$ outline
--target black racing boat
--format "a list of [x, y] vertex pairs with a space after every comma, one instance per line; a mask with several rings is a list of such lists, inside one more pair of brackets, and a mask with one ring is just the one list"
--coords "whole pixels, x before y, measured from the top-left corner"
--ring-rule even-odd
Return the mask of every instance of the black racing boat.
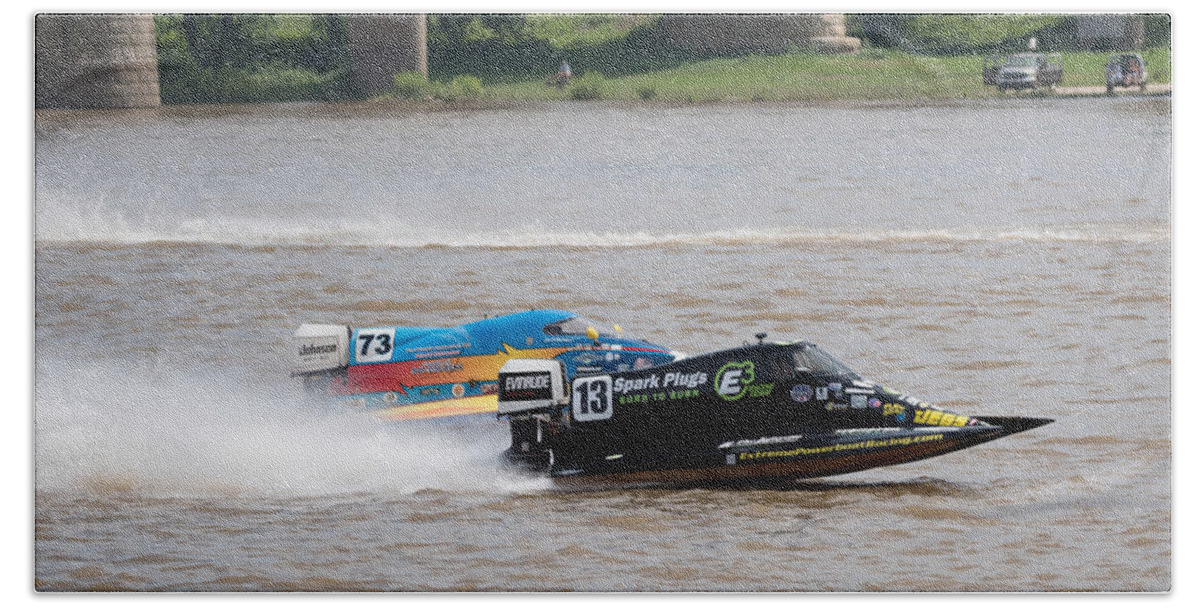
[[499, 372], [499, 417], [509, 419], [513, 443], [503, 456], [510, 464], [545, 473], [561, 484], [614, 485], [653, 483], [696, 483], [824, 477], [919, 460], [955, 451], [1049, 424], [1052, 419], [1015, 417], [972, 417], [947, 411], [868, 381], [810, 342], [764, 343], [760, 333], [759, 343], [689, 358], [642, 370], [567, 378], [564, 367], [554, 360], [510, 360]]

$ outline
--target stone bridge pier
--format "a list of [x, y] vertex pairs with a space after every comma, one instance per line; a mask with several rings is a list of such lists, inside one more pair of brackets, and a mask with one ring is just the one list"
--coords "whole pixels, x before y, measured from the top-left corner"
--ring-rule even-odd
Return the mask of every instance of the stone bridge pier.
[[153, 16], [148, 14], [40, 14], [35, 17], [35, 107], [68, 109], [157, 107], [161, 106]]
[[345, 16], [350, 62], [350, 70], [352, 85], [358, 94], [368, 96], [385, 92], [394, 88], [394, 75], [404, 72], [418, 72], [427, 77], [428, 73], [426, 19], [425, 14], [350, 14]]

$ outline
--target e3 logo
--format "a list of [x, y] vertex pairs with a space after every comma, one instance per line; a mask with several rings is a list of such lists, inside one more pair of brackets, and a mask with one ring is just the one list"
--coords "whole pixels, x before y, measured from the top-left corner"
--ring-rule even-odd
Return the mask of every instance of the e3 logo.
[[749, 361], [731, 362], [721, 367], [715, 376], [714, 388], [719, 396], [725, 400], [732, 401], [740, 399], [745, 393], [747, 388], [755, 379], [755, 372], [754, 363]]
[[572, 416], [575, 421], [593, 421], [611, 418], [613, 412], [612, 405], [612, 379], [608, 376], [600, 376], [598, 377], [587, 377], [576, 379], [572, 385]]

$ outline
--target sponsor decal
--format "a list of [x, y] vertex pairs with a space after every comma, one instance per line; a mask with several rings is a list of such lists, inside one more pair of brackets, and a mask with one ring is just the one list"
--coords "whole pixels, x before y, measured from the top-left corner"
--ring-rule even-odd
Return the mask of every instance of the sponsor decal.
[[615, 378], [613, 385], [614, 392], [624, 395], [633, 392], [666, 388], [684, 388], [693, 389], [698, 387], [707, 381], [707, 374], [703, 372], [669, 372], [665, 374], [652, 374], [648, 376], [637, 378]]
[[639, 370], [648, 368], [653, 366], [652, 361], [647, 358], [639, 357], [635, 359], [633, 366], [633, 370]]
[[794, 386], [789, 393], [792, 400], [801, 403], [808, 402], [813, 397], [813, 390], [811, 386], [806, 384], [800, 384]]
[[501, 392], [499, 398], [504, 401], [523, 401], [539, 399], [551, 399], [551, 377], [549, 372], [525, 372], [527, 373], [505, 374], [501, 379]]
[[668, 372], [664, 374], [655, 373], [648, 376], [630, 378], [614, 378], [613, 383], [613, 393], [618, 395], [617, 404], [638, 404], [695, 398], [700, 396], [700, 389], [708, 380], [707, 372]]
[[439, 351], [448, 350], [458, 351], [471, 346], [468, 342], [461, 344], [440, 344], [406, 348], [405, 351], [409, 353], [414, 357], [419, 358], [427, 358]]
[[516, 376], [510, 375], [505, 378], [505, 391], [547, 388], [550, 384], [550, 375], [540, 373], [535, 375], [522, 375]]
[[576, 367], [576, 374], [592, 374], [601, 372], [603, 368], [599, 366], [585, 366], [581, 365]]
[[773, 384], [755, 384], [755, 367], [752, 361], [728, 362], [718, 370], [714, 382], [714, 387], [719, 397], [728, 401], [740, 400], [743, 396], [760, 397], [769, 395], [773, 389]]
[[660, 379], [658, 375], [652, 375], [647, 377], [630, 379], [622, 378], [615, 379], [614, 385], [614, 389], [617, 393], [626, 394], [632, 391], [638, 391], [661, 388]]
[[799, 447], [786, 450], [773, 450], [737, 453], [738, 461], [780, 458], [793, 458], [801, 456], [819, 455], [843, 451], [866, 450], [908, 445], [941, 440], [945, 438], [943, 434], [922, 435], [890, 438], [886, 439], [870, 439], [849, 443], [841, 443], [813, 448]]
[[496, 394], [498, 391], [498, 382], [485, 382], [480, 384], [480, 388], [481, 394], [486, 395]]
[[880, 408], [882, 403], [878, 398], [873, 397], [868, 400], [868, 407], [873, 408]]
[[533, 336], [532, 338], [531, 336], [526, 338], [525, 342], [527, 346], [532, 346], [534, 342]]
[[414, 360], [418, 360], [434, 358], [442, 358], [458, 356], [462, 354], [462, 350], [452, 349], [447, 350], [441, 350], [411, 355]]
[[977, 424], [977, 421], [969, 417], [930, 408], [916, 410], [912, 419], [914, 424], [932, 426], [955, 426], [959, 427]]
[[815, 387], [815, 399], [818, 401], [827, 401], [829, 398], [829, 391], [828, 387]]
[[452, 388], [452, 393], [454, 397], [459, 398], [463, 397], [465, 394], [465, 388], [463, 384], [454, 384]]
[[896, 416], [898, 420], [903, 420], [906, 409], [904, 405], [895, 403], [887, 403], [883, 405], [882, 415], [887, 416]]
[[440, 393], [440, 388], [436, 387], [426, 387], [420, 389], [419, 394], [422, 396], [436, 395]]
[[800, 440], [805, 436], [801, 435], [792, 435], [780, 437], [766, 437], [750, 440], [739, 440], [726, 442], [719, 445], [718, 449], [725, 449], [757, 446], [781, 443], [792, 443]]
[[440, 344], [409, 348], [404, 349], [411, 358], [419, 360], [421, 359], [442, 358], [457, 356], [461, 355], [464, 349], [470, 347], [469, 343], [463, 344]]
[[383, 395], [383, 399], [386, 403], [390, 404], [394, 404], [398, 402], [398, 394], [392, 391], [388, 391]]
[[858, 394], [850, 394], [850, 407], [856, 409], [865, 409], [867, 406], [867, 400], [866, 395]]
[[318, 345], [312, 344], [300, 345], [299, 352], [299, 356], [308, 356], [313, 355], [334, 353], [337, 349], [337, 344], [332, 344]]
[[604, 360], [603, 356], [597, 353], [591, 352], [583, 352], [572, 359], [574, 362], [585, 365], [593, 365]]
[[763, 383], [749, 386], [746, 394], [751, 397], [764, 397], [768, 396], [772, 393], [774, 385], [773, 383]]
[[572, 419], [584, 422], [603, 420], [611, 418], [613, 413], [613, 385], [611, 376], [597, 376], [595, 377], [577, 378], [572, 385]]
[[652, 393], [647, 393], [618, 396], [618, 404], [631, 404], [656, 402], [674, 400], [695, 398], [700, 395], [700, 389], [685, 389], [681, 390], [660, 391]]
[[451, 373], [462, 371], [464, 367], [459, 363], [452, 360], [432, 360], [425, 361], [411, 369], [411, 373], [416, 374]]

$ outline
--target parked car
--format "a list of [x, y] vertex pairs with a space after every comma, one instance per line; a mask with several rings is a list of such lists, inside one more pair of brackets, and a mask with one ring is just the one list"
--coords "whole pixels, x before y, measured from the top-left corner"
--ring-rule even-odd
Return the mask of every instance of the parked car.
[[1111, 94], [1116, 86], [1125, 87], [1137, 86], [1145, 92], [1148, 78], [1144, 59], [1137, 53], [1118, 53], [1110, 56], [1106, 69], [1106, 91]]
[[[994, 63], [990, 66], [985, 64], [983, 75], [985, 84], [995, 84], [1002, 91], [1009, 89], [1034, 89], [1042, 85], [1053, 90], [1063, 79], [1063, 66], [1061, 54], [1046, 54], [1029, 52], [1009, 55], [1001, 65]], [[994, 78], [994, 82], [988, 81]]]

